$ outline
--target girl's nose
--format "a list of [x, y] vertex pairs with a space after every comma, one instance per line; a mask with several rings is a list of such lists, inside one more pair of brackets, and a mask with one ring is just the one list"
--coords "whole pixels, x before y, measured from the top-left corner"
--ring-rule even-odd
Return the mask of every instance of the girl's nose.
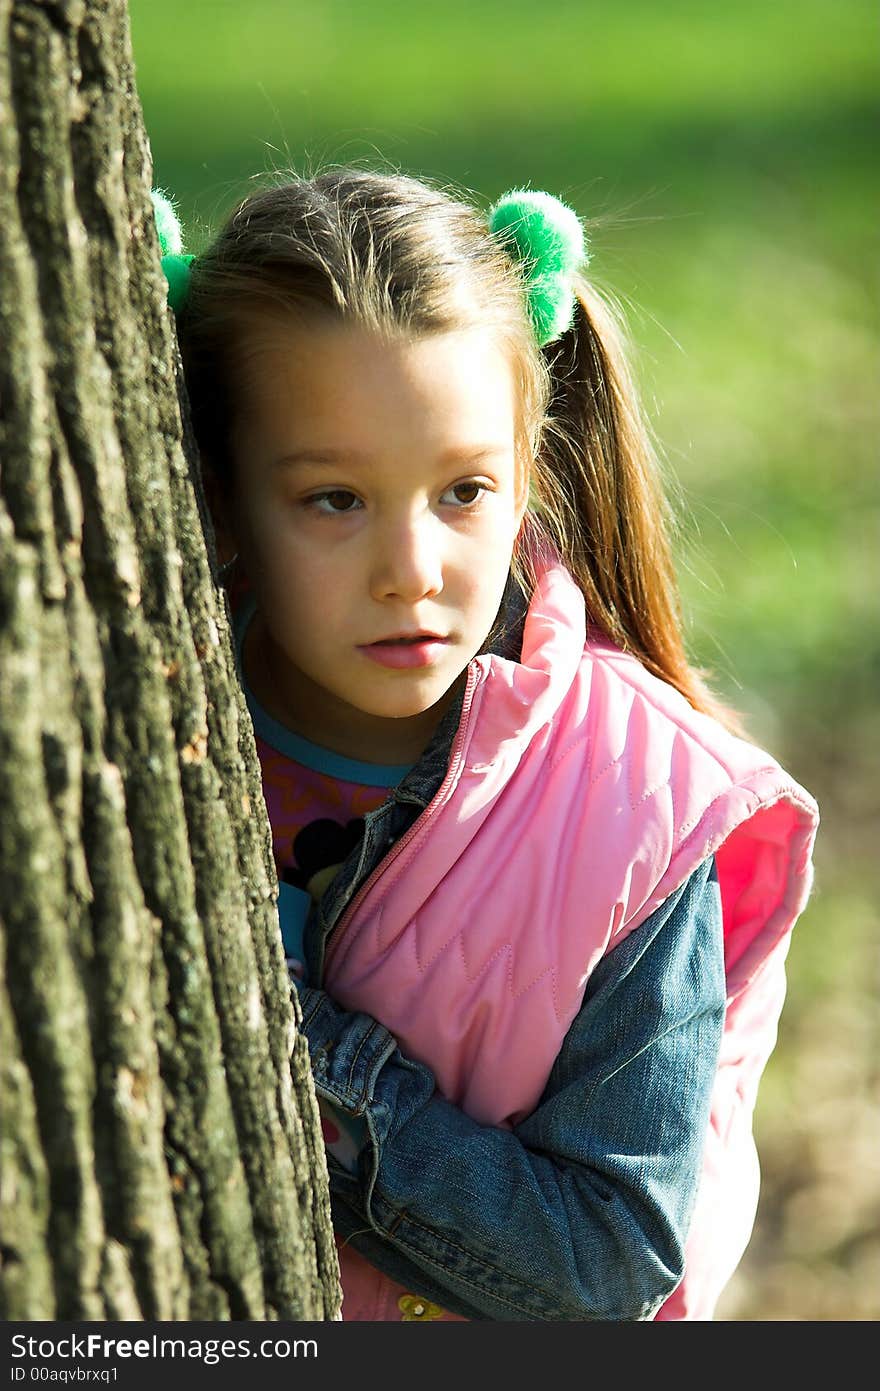
[[371, 590], [373, 597], [380, 600], [397, 599], [411, 603], [436, 595], [443, 588], [442, 563], [436, 520], [429, 514], [407, 519], [404, 523], [383, 528], [376, 538], [377, 543], [372, 572]]

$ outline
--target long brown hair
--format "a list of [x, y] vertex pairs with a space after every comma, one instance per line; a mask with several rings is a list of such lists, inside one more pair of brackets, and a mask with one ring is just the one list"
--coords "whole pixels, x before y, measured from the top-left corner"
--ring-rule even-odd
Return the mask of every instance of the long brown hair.
[[575, 279], [576, 309], [571, 329], [545, 350], [552, 386], [532, 488], [533, 506], [542, 530], [557, 549], [583, 592], [590, 624], [623, 649], [636, 655], [648, 669], [678, 689], [694, 707], [710, 714], [737, 733], [743, 733], [738, 714], [723, 704], [709, 689], [704, 674], [688, 660], [683, 639], [679, 592], [671, 551], [672, 511], [627, 359], [623, 329], [609, 303], [582, 276]]
[[[737, 717], [717, 700], [686, 655], [669, 540], [670, 516], [658, 466], [627, 363], [622, 332], [610, 307], [584, 278], [577, 279], [573, 327], [542, 352], [528, 322], [520, 268], [488, 231], [485, 214], [434, 185], [399, 174], [332, 168], [311, 178], [289, 177], [251, 194], [235, 209], [217, 238], [195, 261], [186, 305], [178, 315], [178, 332], [195, 430], [203, 464], [215, 486], [229, 487], [236, 416], [243, 409], [236, 383], [249, 330], [269, 316], [329, 314], [393, 339], [490, 325], [509, 354], [518, 386], [517, 449], [529, 473], [531, 522], [555, 547], [584, 594], [590, 625], [680, 691], [694, 707], [738, 730]], [[511, 571], [526, 593], [532, 578], [518, 552]]]

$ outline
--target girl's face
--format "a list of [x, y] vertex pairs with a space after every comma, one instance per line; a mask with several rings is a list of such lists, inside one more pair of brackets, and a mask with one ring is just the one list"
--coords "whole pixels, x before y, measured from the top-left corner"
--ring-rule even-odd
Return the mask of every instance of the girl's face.
[[419, 755], [471, 658], [480, 650], [498, 611], [528, 491], [515, 451], [515, 385], [510, 363], [486, 329], [451, 333], [388, 344], [366, 331], [316, 318], [306, 323], [269, 325], [251, 333], [247, 341], [234, 442], [235, 476], [232, 496], [218, 530], [239, 553], [258, 605], [245, 648], [245, 669], [252, 688], [270, 713], [315, 742], [369, 762], [409, 762]]

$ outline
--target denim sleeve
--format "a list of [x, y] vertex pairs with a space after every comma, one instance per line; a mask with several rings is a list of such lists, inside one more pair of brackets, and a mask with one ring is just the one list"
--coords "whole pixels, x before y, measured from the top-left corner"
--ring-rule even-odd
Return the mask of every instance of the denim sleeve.
[[393, 1036], [373, 1017], [344, 1011], [323, 991], [301, 986], [299, 993], [318, 1095], [364, 1121], [369, 1138], [354, 1174], [328, 1159], [334, 1227], [384, 1273], [454, 1313], [485, 1320], [650, 1320], [683, 1277], [685, 1240], [696, 1192], [724, 1019], [725, 989], [720, 899], [713, 859], [709, 859], [635, 931], [598, 964], [535, 1110], [511, 1131], [478, 1123], [439, 1095], [430, 1069], [402, 1055]]

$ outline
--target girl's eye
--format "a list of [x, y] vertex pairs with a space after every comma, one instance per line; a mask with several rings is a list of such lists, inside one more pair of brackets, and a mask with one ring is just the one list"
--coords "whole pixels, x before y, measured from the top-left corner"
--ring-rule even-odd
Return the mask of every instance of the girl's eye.
[[474, 480], [467, 480], [454, 485], [442, 495], [441, 501], [451, 500], [453, 504], [463, 508], [473, 507], [487, 490], [486, 485]]
[[348, 490], [335, 489], [312, 495], [306, 499], [306, 505], [325, 515], [343, 514], [355, 510], [359, 502], [358, 497]]

